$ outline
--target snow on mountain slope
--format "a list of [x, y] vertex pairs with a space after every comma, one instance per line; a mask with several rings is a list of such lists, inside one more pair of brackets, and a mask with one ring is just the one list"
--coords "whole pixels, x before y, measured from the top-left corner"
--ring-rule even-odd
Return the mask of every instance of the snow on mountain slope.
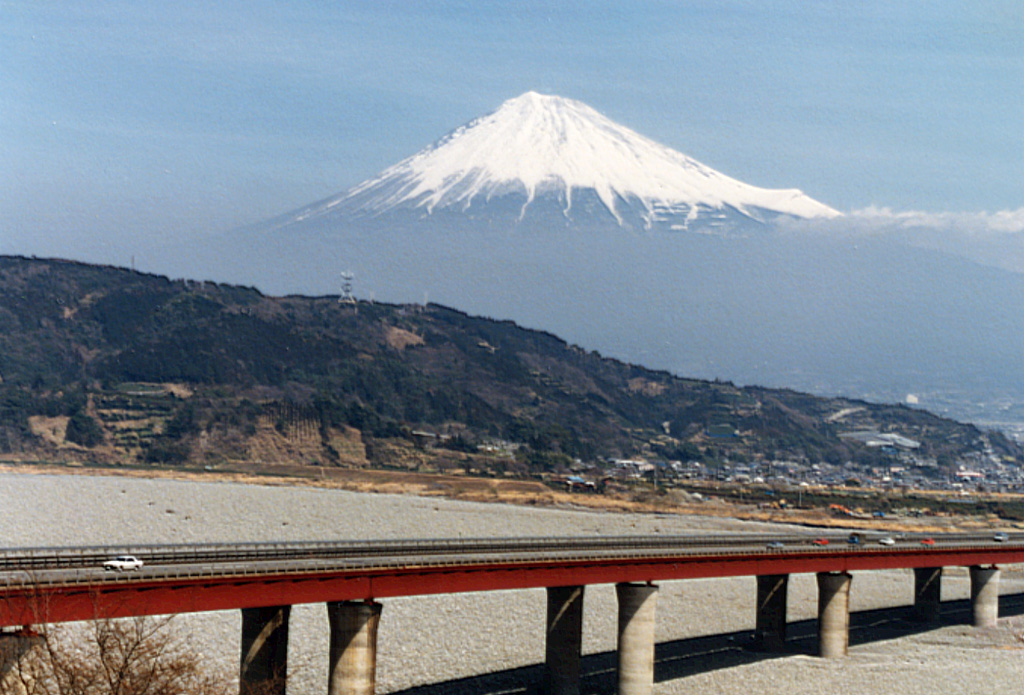
[[463, 210], [509, 194], [522, 196], [520, 218], [539, 195], [556, 194], [567, 217], [573, 215], [573, 202], [584, 192], [593, 192], [611, 215], [621, 224], [623, 208], [633, 208], [648, 227], [655, 221], [675, 220], [678, 228], [699, 217], [732, 208], [741, 215], [761, 222], [765, 216], [786, 215], [800, 218], [837, 217], [840, 213], [794, 189], [773, 190], [754, 187], [727, 176], [612, 121], [580, 101], [530, 92], [505, 102], [496, 112], [465, 124], [431, 146], [334, 198], [309, 206], [292, 219], [296, 222], [335, 211], [374, 216], [398, 208], [417, 208], [428, 214], [443, 208]]

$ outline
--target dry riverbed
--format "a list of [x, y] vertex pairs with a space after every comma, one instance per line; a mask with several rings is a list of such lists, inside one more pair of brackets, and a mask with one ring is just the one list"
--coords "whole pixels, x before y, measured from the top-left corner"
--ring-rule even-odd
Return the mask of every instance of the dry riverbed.
[[[289, 485], [0, 472], [0, 546], [442, 537], [667, 534], [775, 529], [770, 525], [720, 517], [651, 513], [602, 512], [552, 506], [490, 504], [411, 495], [361, 493], [336, 489]], [[659, 644], [656, 693], [903, 694], [1020, 692], [1024, 678], [1024, 627], [1020, 617], [1004, 620], [997, 629], [979, 631], [964, 626], [955, 604], [948, 605], [949, 622], [939, 629], [906, 634], [907, 623], [893, 624], [880, 609], [912, 602], [913, 576], [909, 571], [855, 573], [851, 609], [867, 623], [852, 632], [851, 658], [827, 662], [811, 657], [816, 594], [813, 575], [793, 576], [790, 591], [792, 653], [775, 659], [745, 651], [754, 617], [754, 579], [744, 578], [664, 582], [659, 595], [657, 637]], [[537, 680], [544, 649], [544, 591], [533, 590], [385, 600], [380, 629], [378, 691], [422, 694], [527, 692]], [[616, 613], [613, 586], [588, 587], [584, 617], [585, 693], [608, 692], [613, 682]], [[326, 692], [327, 623], [323, 605], [309, 605], [293, 610], [289, 662], [292, 695]], [[228, 673], [237, 667], [240, 617], [234, 612], [181, 616], [177, 629], [194, 633], [197, 648]], [[967, 571], [951, 567], [943, 579], [943, 599], [952, 602], [969, 597]], [[1024, 580], [1019, 571], [1005, 571], [1001, 587], [1004, 594], [1024, 594]], [[892, 627], [902, 628], [904, 635], [893, 639]]]

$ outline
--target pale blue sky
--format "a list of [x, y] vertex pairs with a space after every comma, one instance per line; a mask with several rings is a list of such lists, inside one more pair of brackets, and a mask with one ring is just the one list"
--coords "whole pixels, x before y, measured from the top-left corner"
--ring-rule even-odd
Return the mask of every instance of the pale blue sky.
[[0, 1], [0, 252], [48, 254], [81, 247], [82, 239], [115, 245], [137, 234], [182, 237], [260, 221], [342, 190], [428, 145], [446, 132], [530, 89], [582, 100], [613, 119], [732, 176], [762, 187], [796, 187], [842, 211], [881, 205], [898, 210], [969, 212], [1019, 209], [1024, 199], [1024, 2], [985, 1], [746, 2], [741, 0], [577, 2], [459, 0], [446, 2], [180, 1]]

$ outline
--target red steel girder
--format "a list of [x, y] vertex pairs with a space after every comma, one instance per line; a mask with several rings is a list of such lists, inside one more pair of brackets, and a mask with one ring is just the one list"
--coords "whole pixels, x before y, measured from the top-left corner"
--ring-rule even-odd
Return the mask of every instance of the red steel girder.
[[925, 548], [902, 549], [745, 553], [518, 562], [489, 561], [481, 563], [356, 569], [303, 573], [280, 573], [136, 580], [105, 582], [98, 579], [95, 584], [12, 586], [0, 589], [0, 627], [127, 616], [195, 612], [346, 600], [364, 600], [417, 595], [517, 589], [567, 585], [662, 581], [679, 579], [931, 567], [1024, 563], [1024, 547]]

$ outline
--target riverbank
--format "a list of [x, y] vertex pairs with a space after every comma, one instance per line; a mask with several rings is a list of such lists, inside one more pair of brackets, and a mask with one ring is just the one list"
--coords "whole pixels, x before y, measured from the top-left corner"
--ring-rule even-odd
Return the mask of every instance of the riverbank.
[[649, 484], [602, 494], [563, 491], [538, 480], [484, 477], [374, 469], [255, 464], [234, 466], [228, 469], [139, 468], [20, 462], [0, 462], [0, 473], [58, 475], [100, 476], [213, 483], [231, 483], [280, 487], [298, 487], [380, 494], [394, 494], [482, 503], [555, 508], [576, 508], [599, 512], [696, 516], [808, 527], [927, 533], [970, 532], [1024, 528], [1024, 523], [1004, 520], [992, 515], [932, 514], [915, 517], [888, 515], [883, 518], [857, 518], [835, 515], [826, 506], [804, 507], [754, 504], [735, 499], [735, 490], [723, 486], [719, 494], [690, 494], [680, 488], [653, 489]]

